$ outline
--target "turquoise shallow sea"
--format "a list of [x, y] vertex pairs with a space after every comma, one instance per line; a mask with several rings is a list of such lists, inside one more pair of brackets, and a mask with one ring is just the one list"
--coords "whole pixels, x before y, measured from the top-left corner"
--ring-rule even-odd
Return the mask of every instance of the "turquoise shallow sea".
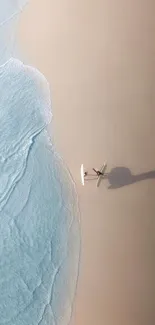
[[[70, 320], [77, 281], [79, 264], [80, 239], [78, 199], [74, 183], [66, 166], [54, 147], [48, 133], [47, 128], [52, 119], [50, 92], [48, 83], [44, 76], [35, 68], [25, 65], [18, 59], [12, 58], [11, 46], [5, 42], [9, 42], [9, 29], [11, 33], [11, 20], [21, 11], [26, 1], [0, 1], [0, 35], [1, 55], [4, 63], [0, 66], [0, 176], [0, 312], [0, 325], [67, 325]], [[8, 59], [10, 52], [10, 58], [5, 62], [6, 51]], [[6, 29], [7, 33], [5, 38]]]

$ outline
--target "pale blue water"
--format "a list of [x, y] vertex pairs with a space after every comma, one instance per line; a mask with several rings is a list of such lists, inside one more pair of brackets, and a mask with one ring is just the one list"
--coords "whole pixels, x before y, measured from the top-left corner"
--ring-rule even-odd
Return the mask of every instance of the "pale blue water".
[[28, 2], [28, 0], [0, 0], [0, 26], [1, 26], [16, 15], [22, 11], [24, 7]]
[[78, 200], [74, 184], [67, 169], [52, 144], [48, 134], [47, 127], [51, 120], [51, 104], [49, 86], [43, 75], [33, 68], [25, 65], [17, 59], [10, 58], [6, 63], [0, 66], [0, 197], [0, 325], [67, 325], [70, 319], [78, 274], [79, 254], [80, 245]]

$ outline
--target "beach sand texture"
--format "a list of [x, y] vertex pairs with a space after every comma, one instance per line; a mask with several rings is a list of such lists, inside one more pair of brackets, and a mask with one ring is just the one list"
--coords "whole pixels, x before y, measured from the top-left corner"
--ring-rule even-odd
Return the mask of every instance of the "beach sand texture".
[[[44, 74], [50, 83], [52, 92], [53, 114], [53, 123], [51, 129], [57, 147], [66, 161], [77, 184], [81, 208], [82, 253], [81, 260], [81, 267], [76, 301], [72, 321], [73, 325], [144, 325], [153, 324], [155, 320], [154, 304], [155, 300], [155, 264], [154, 260], [155, 250], [155, 181], [154, 177], [155, 161], [154, 143], [155, 133], [155, 44], [154, 36], [155, 26], [154, 14], [155, 10], [155, 4], [150, 0], [125, 1], [121, 0], [77, 0], [54, 1], [48, 0], [40, 1], [32, 0], [21, 16], [21, 21], [18, 36], [22, 50], [22, 54], [26, 62], [35, 66]], [[101, 167], [105, 160], [108, 164], [107, 172], [117, 167], [110, 175], [109, 180], [103, 181], [97, 190], [94, 181], [88, 183], [83, 187], [80, 180], [80, 166], [82, 162], [90, 171], [92, 167]], [[110, 180], [112, 189], [108, 189]], [[144, 175], [139, 178], [139, 174]]]

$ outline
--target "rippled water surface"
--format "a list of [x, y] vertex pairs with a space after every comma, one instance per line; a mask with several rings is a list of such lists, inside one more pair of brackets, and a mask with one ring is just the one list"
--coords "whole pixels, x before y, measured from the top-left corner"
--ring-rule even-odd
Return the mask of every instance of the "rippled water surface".
[[[67, 325], [70, 319], [78, 272], [80, 239], [79, 230], [79, 216], [77, 195], [74, 184], [67, 169], [51, 143], [47, 130], [47, 126], [51, 120], [51, 104], [49, 86], [44, 76], [35, 69], [25, 65], [17, 59], [11, 58], [0, 67], [0, 185], [0, 324], [15, 325]], [[25, 1], [21, 2], [19, 7], [13, 7], [19, 1], [6, 1], [9, 5], [4, 8], [4, 17], [0, 14], [1, 23], [23, 5]], [[1, 28], [1, 40], [5, 38]]]

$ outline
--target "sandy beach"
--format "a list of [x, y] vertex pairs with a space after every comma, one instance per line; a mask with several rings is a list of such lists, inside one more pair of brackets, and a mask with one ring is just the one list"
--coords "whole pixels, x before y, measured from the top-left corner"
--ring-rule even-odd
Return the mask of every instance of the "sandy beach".
[[[72, 321], [72, 325], [143, 325], [154, 324], [155, 318], [154, 306], [155, 300], [155, 265], [154, 261], [155, 249], [155, 179], [154, 175], [155, 163], [154, 143], [155, 135], [155, 43], [154, 39], [155, 23], [154, 17], [155, 5], [151, 0], [134, 1], [82, 0], [71, 1], [31, 0], [21, 16], [18, 37], [20, 44], [22, 56], [26, 62], [38, 68], [47, 78], [51, 86], [53, 119], [51, 130], [57, 148], [67, 163], [77, 185], [80, 200], [81, 216], [82, 248], [81, 267], [76, 300]], [[90, 172], [92, 167], [101, 167], [105, 160], [108, 165], [107, 172], [117, 167], [116, 175], [111, 174], [111, 181], [115, 188], [109, 189], [109, 180], [102, 181], [100, 188], [96, 189], [95, 182], [88, 182], [83, 188], [80, 178], [80, 166], [82, 162]]]

